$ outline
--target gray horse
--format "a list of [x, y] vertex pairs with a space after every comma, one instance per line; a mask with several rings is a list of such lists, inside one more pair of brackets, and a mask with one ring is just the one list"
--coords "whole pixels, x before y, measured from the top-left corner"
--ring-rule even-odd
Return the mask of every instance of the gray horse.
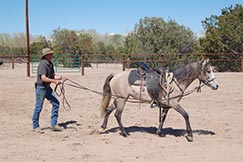
[[[159, 122], [159, 126], [156, 133], [160, 136], [164, 136], [163, 129], [163, 125], [169, 109], [172, 108], [174, 109], [184, 117], [186, 124], [186, 130], [187, 132], [186, 137], [188, 141], [193, 141], [192, 131], [189, 120], [189, 115], [179, 103], [185, 94], [185, 91], [190, 84], [195, 80], [198, 79], [200, 82], [214, 90], [218, 89], [219, 85], [217, 82], [211, 66], [208, 59], [205, 59], [200, 61], [185, 65], [185, 66], [174, 70], [170, 73], [162, 73], [157, 75], [164, 76], [170, 74], [170, 79], [165, 82], [167, 83], [162, 85], [163, 79], [159, 80], [161, 86], [156, 88], [161, 88], [159, 98], [156, 99], [156, 104], [159, 108], [160, 119]], [[151, 103], [152, 99], [149, 93], [147, 86], [141, 82], [145, 86], [142, 88], [146, 90], [141, 90], [141, 85], [139, 86], [135, 84], [131, 84], [128, 82], [130, 73], [135, 69], [129, 69], [131, 70], [124, 71], [115, 75], [111, 74], [106, 79], [103, 88], [103, 96], [101, 106], [101, 115], [104, 116], [104, 120], [101, 126], [100, 133], [105, 132], [106, 130], [108, 119], [110, 114], [116, 109], [115, 116], [118, 123], [121, 134], [126, 137], [128, 134], [124, 128], [121, 119], [122, 113], [126, 102], [131, 98], [141, 101]], [[109, 105], [112, 98], [114, 98], [113, 104]]]

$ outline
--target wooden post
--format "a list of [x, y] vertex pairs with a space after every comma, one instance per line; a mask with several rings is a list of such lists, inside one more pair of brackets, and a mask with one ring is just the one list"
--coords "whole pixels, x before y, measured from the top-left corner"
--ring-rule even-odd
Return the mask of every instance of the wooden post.
[[81, 57], [81, 74], [83, 77], [84, 73], [85, 60], [84, 53]]
[[14, 69], [14, 58], [12, 56], [11, 61], [12, 65], [12, 69]]
[[126, 59], [126, 55], [124, 53], [122, 63], [122, 71], [125, 71], [126, 63], [127, 62]]
[[29, 43], [30, 45], [29, 40], [29, 27], [28, 12], [28, 0], [25, 1], [26, 8], [26, 12], [25, 10], [26, 16], [26, 50], [27, 64], [27, 77], [30, 77], [30, 50]]
[[243, 54], [241, 54], [241, 72], [243, 72]]
[[161, 63], [161, 65], [159, 66], [163, 66], [164, 58], [164, 54], [161, 54], [159, 57], [159, 63]]
[[127, 68], [130, 69], [130, 63], [131, 61], [129, 57], [127, 59]]

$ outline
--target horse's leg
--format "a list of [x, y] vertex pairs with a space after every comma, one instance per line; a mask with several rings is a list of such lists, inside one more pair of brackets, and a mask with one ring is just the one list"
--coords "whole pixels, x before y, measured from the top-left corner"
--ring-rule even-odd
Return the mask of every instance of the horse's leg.
[[110, 106], [106, 108], [106, 110], [103, 123], [102, 122], [100, 133], [103, 133], [105, 130], [107, 126], [108, 120], [108, 119], [110, 115], [116, 108], [115, 103], [116, 102], [114, 99], [114, 101]]
[[126, 101], [125, 99], [119, 98], [115, 104], [116, 104], [117, 109], [115, 113], [115, 116], [119, 126], [121, 133], [122, 136], [127, 137], [128, 135], [128, 134], [125, 130], [121, 121], [122, 112], [125, 105]]
[[193, 136], [192, 131], [189, 120], [189, 116], [187, 112], [178, 104], [176, 107], [174, 107], [175, 110], [181, 114], [184, 118], [186, 123], [186, 127], [187, 133], [186, 137], [189, 142], [192, 142], [193, 140]]
[[159, 107], [159, 124], [158, 128], [156, 132], [156, 134], [160, 136], [160, 135], [162, 131], [162, 112], [163, 108], [161, 107]]
[[160, 106], [159, 111], [160, 111], [159, 114], [159, 126], [156, 133], [158, 133], [156, 134], [162, 137], [166, 135], [163, 133], [163, 128], [164, 122], [166, 118], [169, 108], [161, 108]]

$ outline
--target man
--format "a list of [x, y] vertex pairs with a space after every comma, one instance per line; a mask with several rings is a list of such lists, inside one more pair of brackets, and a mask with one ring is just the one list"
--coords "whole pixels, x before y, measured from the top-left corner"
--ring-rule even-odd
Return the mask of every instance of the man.
[[42, 108], [44, 100], [46, 99], [52, 104], [51, 121], [51, 130], [54, 131], [61, 131], [64, 129], [63, 128], [57, 125], [58, 114], [59, 108], [59, 102], [53, 90], [50, 86], [51, 83], [57, 84], [61, 83], [61, 81], [66, 79], [66, 78], [62, 76], [60, 77], [55, 74], [52, 61], [53, 51], [49, 48], [45, 48], [43, 49], [42, 50], [42, 57], [38, 67], [37, 74], [37, 81], [35, 84], [36, 102], [34, 111], [32, 119], [33, 125], [33, 130], [36, 132], [40, 133], [44, 133], [44, 131], [40, 128], [39, 123], [39, 118]]

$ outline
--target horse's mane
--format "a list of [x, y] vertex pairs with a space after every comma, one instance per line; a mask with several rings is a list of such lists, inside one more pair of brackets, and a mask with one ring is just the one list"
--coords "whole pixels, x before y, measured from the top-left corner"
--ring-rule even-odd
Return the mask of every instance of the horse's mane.
[[182, 82], [186, 80], [194, 80], [196, 75], [197, 76], [198, 76], [202, 69], [202, 61], [196, 61], [198, 62], [194, 62], [183, 66], [172, 70], [174, 77], [176, 78], [178, 82]]

